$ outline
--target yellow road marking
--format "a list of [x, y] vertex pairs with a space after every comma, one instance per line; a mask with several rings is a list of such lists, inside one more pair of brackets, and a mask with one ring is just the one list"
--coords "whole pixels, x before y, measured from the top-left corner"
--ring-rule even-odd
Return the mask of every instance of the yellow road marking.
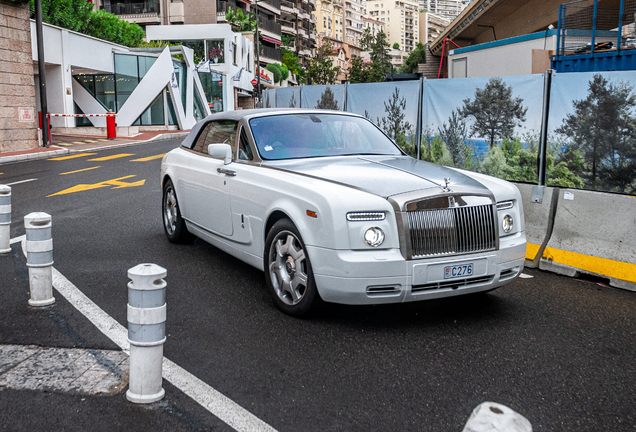
[[122, 180], [137, 176], [135, 175], [130, 175], [127, 176], [105, 181], [99, 183], [93, 184], [80, 184], [64, 190], [54, 194], [48, 195], [48, 197], [78, 192], [100, 188], [114, 186], [112, 189], [118, 189], [122, 188], [140, 186], [144, 185], [146, 180], [142, 180], [135, 182], [129, 183], [121, 181]]
[[543, 256], [544, 259], [590, 272], [634, 283], [636, 283], [636, 265], [634, 264], [581, 254], [554, 248], [546, 247]]
[[67, 146], [72, 146], [72, 144], [68, 143], [59, 143], [54, 145]]
[[76, 142], [73, 142], [73, 144], [83, 144], [86, 142], [80, 141]]
[[60, 175], [64, 175], [76, 173], [95, 169], [100, 168], [100, 166], [94, 166], [96, 167], [92, 167], [78, 170], [69, 172], [61, 173], [60, 174]]
[[85, 140], [85, 142], [94, 143], [99, 141], [91, 140]]
[[107, 156], [99, 158], [90, 159], [87, 161], [105, 161], [120, 158], [131, 156], [134, 156], [134, 154], [129, 154], [123, 153], [121, 154]]
[[98, 141], [110, 141], [107, 139], [98, 139]]
[[163, 154], [156, 155], [143, 158], [135, 159], [130, 161], [137, 162], [143, 162], [158, 159], [162, 158], [167, 153], [163, 153]]
[[94, 155], [98, 153], [82, 153], [80, 154], [76, 154], [68, 156], [53, 158], [47, 159], [53, 161], [58, 161], [72, 159], [77, 158]]

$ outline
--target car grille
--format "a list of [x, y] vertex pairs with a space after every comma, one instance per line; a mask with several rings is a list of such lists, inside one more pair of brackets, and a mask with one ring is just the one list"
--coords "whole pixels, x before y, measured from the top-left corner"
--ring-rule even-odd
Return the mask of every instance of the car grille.
[[469, 287], [473, 286], [492, 282], [494, 278], [493, 276], [484, 276], [480, 277], [470, 278], [464, 279], [431, 283], [427, 284], [412, 286], [412, 293], [432, 290], [453, 288], [453, 289]]
[[497, 233], [493, 205], [480, 205], [482, 206], [448, 208], [444, 209], [420, 210], [407, 212], [410, 236], [412, 258], [419, 258], [443, 255], [448, 255], [481, 252], [496, 249], [497, 245]]

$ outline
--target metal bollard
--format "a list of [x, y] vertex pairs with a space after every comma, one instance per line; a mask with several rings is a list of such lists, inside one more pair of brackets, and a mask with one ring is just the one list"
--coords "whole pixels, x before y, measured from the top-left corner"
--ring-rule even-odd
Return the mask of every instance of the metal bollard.
[[11, 186], [0, 185], [0, 254], [3, 254], [11, 252], [10, 241], [11, 209]]
[[127, 308], [128, 330], [128, 338], [130, 345], [130, 356], [129, 389], [126, 394], [127, 399], [134, 403], [151, 403], [162, 399], [165, 394], [162, 384], [163, 345], [166, 339], [165, 334], [166, 308], [165, 296], [167, 283], [162, 279], [167, 276], [167, 270], [155, 264], [140, 264], [128, 270], [128, 278], [132, 280], [128, 284], [128, 303]]
[[33, 212], [24, 217], [24, 221], [26, 232], [26, 240], [27, 262], [29, 275], [30, 293], [31, 297], [28, 302], [30, 306], [45, 306], [53, 304], [56, 301], [52, 294], [52, 276], [53, 254], [52, 229], [51, 215], [41, 212]]

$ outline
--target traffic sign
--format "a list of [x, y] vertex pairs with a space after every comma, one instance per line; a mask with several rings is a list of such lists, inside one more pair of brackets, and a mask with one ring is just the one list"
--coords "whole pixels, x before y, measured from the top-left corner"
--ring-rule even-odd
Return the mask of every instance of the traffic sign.
[[257, 85], [257, 80], [254, 78], [255, 79], [251, 80], [251, 84], [254, 86]]

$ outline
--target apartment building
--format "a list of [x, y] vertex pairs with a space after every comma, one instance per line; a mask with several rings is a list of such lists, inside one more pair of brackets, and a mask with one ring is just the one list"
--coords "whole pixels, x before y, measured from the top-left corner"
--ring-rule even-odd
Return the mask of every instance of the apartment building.
[[415, 49], [417, 42], [419, 42], [419, 3], [415, 0], [367, 0], [367, 12], [370, 17], [377, 20], [384, 24], [384, 31], [387, 36], [387, 40], [391, 46], [397, 42], [404, 52], [408, 53]]
[[345, 33], [344, 42], [357, 46], [360, 46], [360, 39], [362, 38], [364, 29], [363, 25], [364, 7], [361, 0], [344, 0], [344, 11]]
[[342, 0], [317, 0], [315, 13], [316, 21], [316, 30], [318, 34], [340, 42], [344, 41], [345, 30], [344, 25], [344, 5]]
[[450, 23], [450, 20], [439, 15], [428, 12], [420, 12], [419, 15], [420, 28], [419, 37], [419, 42], [425, 44], [430, 43], [438, 37]]
[[437, 15], [452, 21], [457, 17], [466, 6], [465, 2], [461, 0], [419, 0], [420, 8]]
[[363, 18], [363, 28], [364, 30], [369, 29], [372, 35], [376, 35], [378, 33], [382, 31], [384, 31], [384, 23], [374, 18], [365, 15]]

